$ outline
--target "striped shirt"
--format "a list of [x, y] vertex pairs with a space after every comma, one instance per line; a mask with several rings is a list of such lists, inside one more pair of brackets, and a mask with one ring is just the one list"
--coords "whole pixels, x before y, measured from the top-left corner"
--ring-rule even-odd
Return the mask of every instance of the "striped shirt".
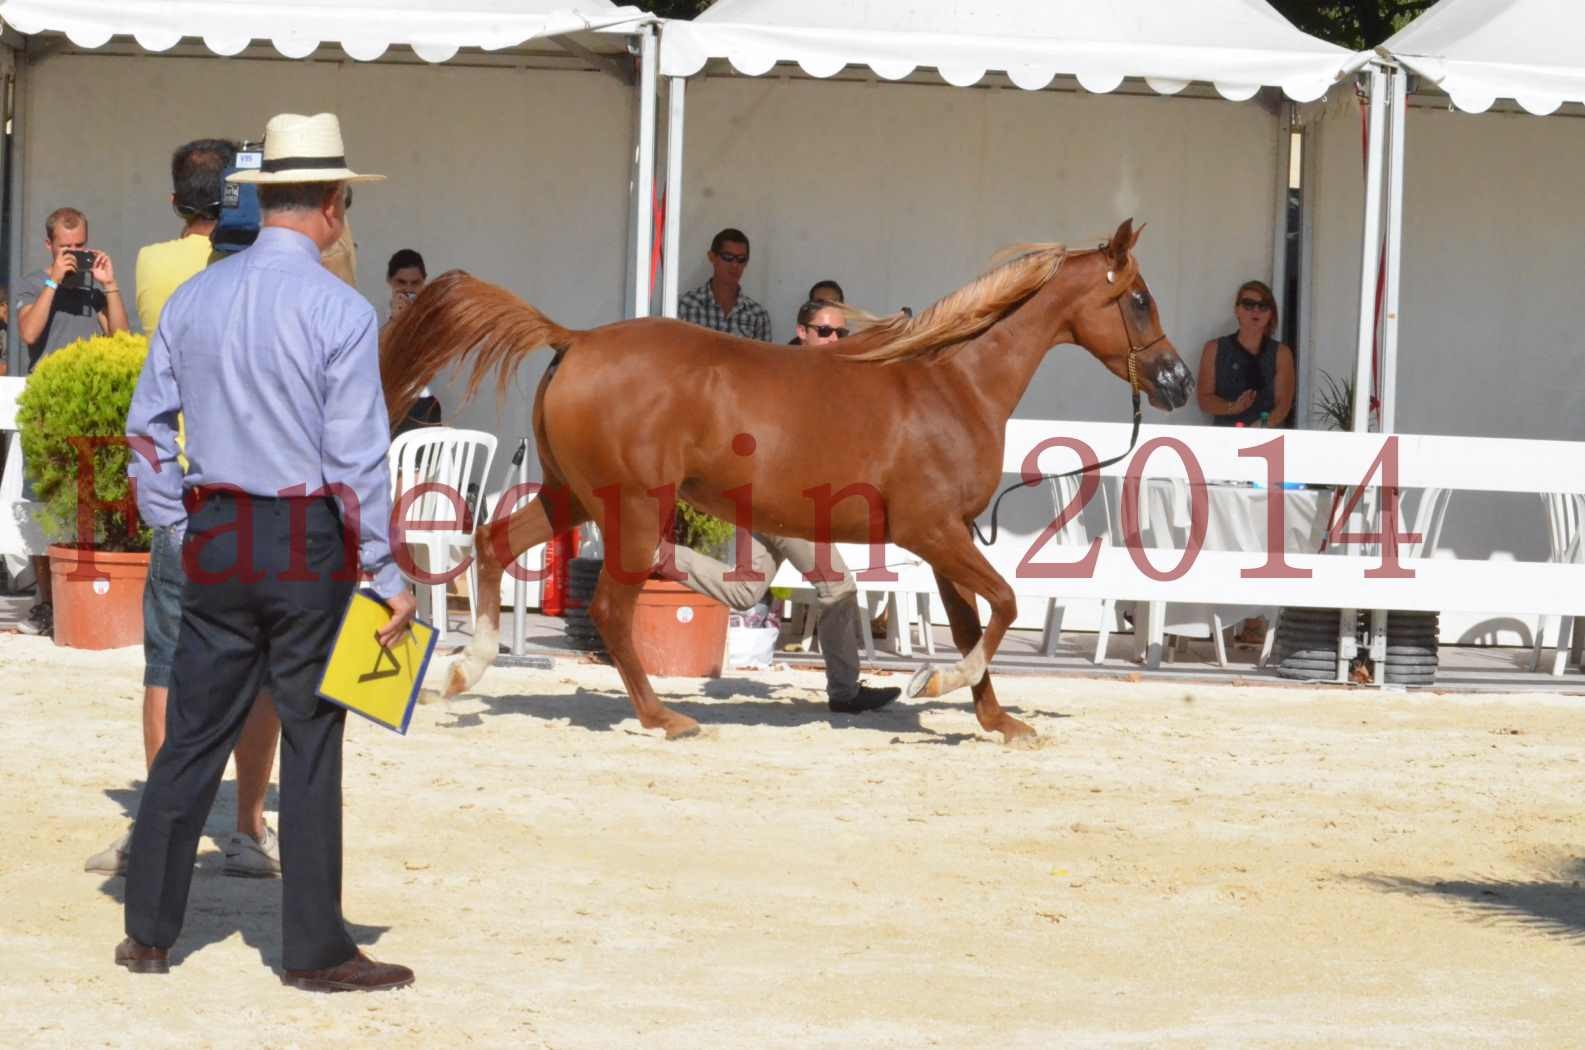
[[759, 341], [770, 341], [772, 337], [770, 316], [762, 306], [746, 294], [740, 291], [735, 305], [729, 313], [721, 310], [707, 281], [705, 285], [683, 294], [679, 300], [678, 315], [681, 320], [721, 332]]

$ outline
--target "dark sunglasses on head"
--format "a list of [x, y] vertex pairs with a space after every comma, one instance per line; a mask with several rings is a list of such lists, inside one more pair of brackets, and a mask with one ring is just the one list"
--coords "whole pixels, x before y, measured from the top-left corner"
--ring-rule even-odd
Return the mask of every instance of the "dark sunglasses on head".
[[1236, 303], [1240, 308], [1253, 311], [1257, 310], [1264, 311], [1269, 311], [1272, 305], [1266, 301], [1246, 298], [1242, 298]]
[[746, 264], [750, 256], [746, 253], [740, 255], [724, 251], [716, 253], [718, 258], [729, 264]]
[[850, 334], [850, 330], [844, 327], [825, 325], [806, 325], [807, 329], [822, 338], [829, 338], [834, 334], [839, 338], [845, 338]]

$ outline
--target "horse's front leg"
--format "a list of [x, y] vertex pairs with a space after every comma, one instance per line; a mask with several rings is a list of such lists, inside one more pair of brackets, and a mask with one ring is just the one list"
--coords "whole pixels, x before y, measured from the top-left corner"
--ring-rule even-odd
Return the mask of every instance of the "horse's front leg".
[[[967, 685], [972, 689], [977, 719], [985, 731], [1002, 733], [1006, 744], [1038, 737], [1030, 726], [1007, 713], [998, 703], [987, 668], [1016, 614], [1016, 600], [1010, 587], [964, 535], [961, 543], [947, 543], [934, 554], [919, 550], [934, 567], [939, 591], [950, 620], [954, 642], [963, 657], [945, 670], [923, 666], [909, 685], [909, 696], [941, 696]], [[992, 609], [991, 622], [982, 632], [974, 596], [985, 596]]]

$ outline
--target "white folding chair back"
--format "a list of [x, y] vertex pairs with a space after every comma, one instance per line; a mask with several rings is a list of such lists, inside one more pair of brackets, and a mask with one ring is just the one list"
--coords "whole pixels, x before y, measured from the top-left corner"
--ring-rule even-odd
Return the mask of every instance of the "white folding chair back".
[[[1581, 524], [1585, 514], [1585, 495], [1570, 493], [1546, 493], [1542, 497], [1547, 507], [1549, 539], [1549, 561], [1561, 563], [1581, 559]], [[1554, 622], [1559, 620], [1550, 673], [1556, 676], [1563, 675], [1568, 654], [1575, 650], [1576, 618], [1571, 616], [1558, 617], [1540, 616], [1534, 641], [1532, 670], [1541, 670], [1541, 654], [1546, 645], [1546, 637]]]
[[[446, 427], [431, 427], [412, 430], [394, 439], [388, 454], [394, 507], [401, 507], [403, 495], [426, 483], [435, 486], [414, 496], [398, 516], [405, 522], [459, 521], [459, 509], [477, 525], [484, 521], [485, 490], [497, 444], [496, 436], [487, 432]], [[471, 559], [473, 540], [471, 530], [461, 529], [411, 529], [406, 535], [407, 543], [426, 551], [424, 570], [430, 574], [449, 571], [457, 562], [455, 558], [469, 557], [469, 602], [472, 621], [477, 622], [477, 580], [475, 563]], [[446, 641], [448, 630], [445, 582], [425, 584], [415, 580], [415, 586], [429, 590], [431, 615], [441, 643]]]

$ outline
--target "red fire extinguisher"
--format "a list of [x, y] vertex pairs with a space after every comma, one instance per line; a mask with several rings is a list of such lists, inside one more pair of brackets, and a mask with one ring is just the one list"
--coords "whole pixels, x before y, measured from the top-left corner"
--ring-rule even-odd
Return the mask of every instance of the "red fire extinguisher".
[[579, 546], [579, 529], [573, 528], [554, 537], [545, 544], [543, 558], [544, 575], [541, 584], [541, 612], [546, 615], [565, 616], [567, 599], [570, 561], [576, 556]]

